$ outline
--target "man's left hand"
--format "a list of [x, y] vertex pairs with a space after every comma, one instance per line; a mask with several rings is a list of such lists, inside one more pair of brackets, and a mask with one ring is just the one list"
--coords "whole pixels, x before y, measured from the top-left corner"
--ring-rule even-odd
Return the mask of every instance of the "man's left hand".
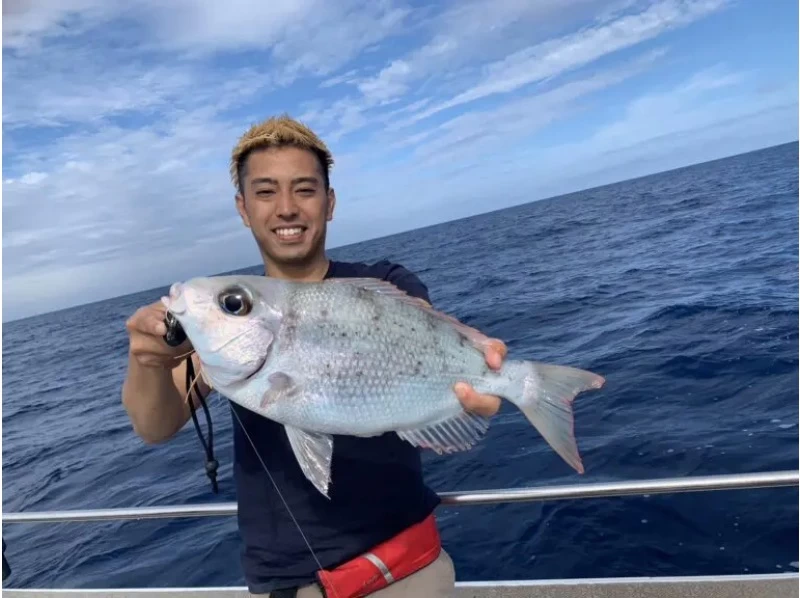
[[[491, 417], [497, 413], [501, 404], [501, 399], [497, 396], [478, 393], [470, 384], [460, 382], [455, 384], [454, 389], [456, 395], [461, 402], [465, 409], [485, 417]], [[486, 361], [489, 367], [495, 370], [499, 370], [507, 353], [507, 347], [503, 342], [497, 339], [493, 339], [484, 350]]]

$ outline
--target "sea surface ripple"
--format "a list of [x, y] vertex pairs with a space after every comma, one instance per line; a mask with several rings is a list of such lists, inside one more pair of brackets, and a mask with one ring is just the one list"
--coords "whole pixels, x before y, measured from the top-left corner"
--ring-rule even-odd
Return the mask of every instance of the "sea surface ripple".
[[[605, 389], [580, 396], [576, 403], [576, 434], [587, 471], [579, 477], [544, 443], [515, 408], [505, 404], [482, 443], [469, 453], [446, 457], [425, 454], [428, 480], [438, 492], [798, 469], [798, 145], [791, 144], [542, 201], [333, 250], [332, 257], [364, 261], [394, 259], [420, 274], [438, 307], [507, 342], [511, 355], [587, 368], [607, 376]], [[210, 401], [220, 470], [220, 495], [213, 495], [203, 469], [203, 453], [190, 422], [169, 444], [147, 447], [134, 434], [119, 400], [127, 359], [125, 321], [138, 306], [157, 300], [167, 289], [157, 289], [3, 325], [3, 506], [4, 512], [187, 504], [235, 500], [231, 475], [231, 417], [224, 401], [216, 396]], [[453, 556], [459, 580], [790, 572], [798, 562], [798, 491], [788, 488], [440, 509], [444, 545]], [[71, 588], [243, 585], [235, 517], [91, 523], [5, 525], [3, 532], [13, 573], [7, 587]]]

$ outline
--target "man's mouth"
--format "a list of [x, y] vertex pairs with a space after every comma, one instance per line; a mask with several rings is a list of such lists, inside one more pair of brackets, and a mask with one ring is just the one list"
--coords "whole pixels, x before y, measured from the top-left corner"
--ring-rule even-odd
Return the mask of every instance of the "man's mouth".
[[273, 231], [281, 241], [295, 241], [299, 240], [303, 237], [303, 233], [307, 230], [307, 227], [300, 225], [294, 226], [284, 226], [273, 229]]

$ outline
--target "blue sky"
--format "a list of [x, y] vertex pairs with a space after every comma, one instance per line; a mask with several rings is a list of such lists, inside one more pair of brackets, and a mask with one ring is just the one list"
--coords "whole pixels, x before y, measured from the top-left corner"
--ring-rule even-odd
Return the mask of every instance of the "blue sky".
[[337, 161], [331, 177], [339, 200], [329, 235], [330, 247], [797, 139], [798, 127], [797, 1], [791, 0], [467, 0], [425, 3], [420, 0], [278, 0], [257, 3], [240, 0], [130, 0], [16, 0], [3, 6], [3, 320], [259, 263], [255, 243], [236, 215], [227, 169], [229, 152], [239, 135], [252, 123], [284, 110], [310, 124], [329, 144]]

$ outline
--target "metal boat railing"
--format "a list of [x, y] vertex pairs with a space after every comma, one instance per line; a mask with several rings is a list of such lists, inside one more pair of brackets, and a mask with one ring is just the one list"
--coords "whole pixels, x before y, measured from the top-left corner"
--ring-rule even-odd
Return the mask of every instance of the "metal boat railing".
[[[758, 473], [679, 477], [647, 480], [507, 489], [439, 493], [443, 506], [486, 505], [490, 504], [599, 498], [620, 496], [752, 489], [796, 486], [800, 485], [800, 471], [774, 471]], [[89, 522], [94, 521], [151, 519], [166, 518], [231, 516], [237, 514], [237, 505], [234, 501], [214, 504], [178, 505], [59, 511], [19, 512], [3, 513], [2, 523]]]
[[[443, 506], [456, 506], [599, 498], [638, 495], [755, 489], [800, 486], [800, 471], [787, 470], [758, 473], [678, 477], [635, 481], [594, 483], [573, 485], [440, 493]], [[166, 518], [231, 516], [237, 514], [237, 505], [234, 501], [215, 504], [177, 505], [79, 510], [2, 513], [2, 523], [40, 523], [156, 519]], [[4, 571], [7, 565], [3, 554]]]

